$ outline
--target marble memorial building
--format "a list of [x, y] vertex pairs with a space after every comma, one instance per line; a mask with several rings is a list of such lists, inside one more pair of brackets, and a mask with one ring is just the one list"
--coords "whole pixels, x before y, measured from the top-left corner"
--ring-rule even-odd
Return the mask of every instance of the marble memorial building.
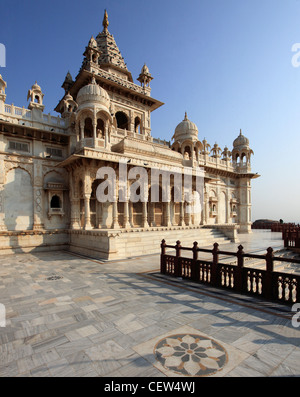
[[[212, 147], [206, 140], [200, 140], [197, 127], [183, 111], [183, 120], [176, 126], [171, 142], [153, 138], [151, 134], [151, 113], [164, 104], [152, 97], [150, 84], [153, 79], [146, 64], [142, 68], [136, 84], [126, 65], [113, 36], [108, 30], [109, 25], [107, 13], [105, 12], [102, 31], [96, 37], [92, 37], [84, 50], [82, 66], [75, 80], [68, 72], [62, 86], [65, 93], [54, 110], [61, 115], [57, 117], [44, 113], [44, 92], [36, 81], [27, 94], [28, 107], [20, 107], [6, 103], [7, 84], [0, 74], [0, 253], [24, 252], [65, 248], [80, 253], [106, 259], [119, 258], [150, 253], [159, 251], [162, 237], [172, 244], [178, 239], [191, 243], [195, 241], [208, 245], [218, 238], [235, 240], [238, 234], [251, 232], [251, 180], [259, 175], [251, 172], [250, 160], [253, 153], [248, 140], [241, 132], [233, 143], [233, 147], [221, 149], [216, 142]], [[199, 168], [204, 172], [203, 204], [199, 213], [188, 212], [184, 192], [179, 193], [183, 200], [178, 200], [178, 188], [171, 176], [167, 202], [162, 200], [162, 193], [165, 188], [160, 178], [158, 184], [159, 202], [151, 202], [151, 170], [160, 167], [183, 170], [189, 169], [193, 179]], [[127, 194], [121, 201], [118, 196], [119, 164], [125, 161], [127, 173], [134, 167], [143, 167], [149, 177], [148, 201], [132, 202], [129, 196], [130, 186], [135, 180], [127, 179]], [[115, 171], [117, 188], [112, 202], [99, 202], [96, 189], [106, 180], [97, 178], [97, 171], [102, 167], [109, 167]]]

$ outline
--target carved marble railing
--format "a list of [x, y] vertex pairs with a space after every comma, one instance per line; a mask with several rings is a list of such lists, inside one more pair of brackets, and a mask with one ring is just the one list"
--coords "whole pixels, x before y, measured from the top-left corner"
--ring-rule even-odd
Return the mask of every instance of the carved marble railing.
[[[274, 266], [275, 261], [281, 263], [292, 263], [299, 264], [300, 260], [289, 258], [275, 257], [272, 248], [268, 248], [265, 255], [248, 254], [243, 251], [243, 246], [238, 246], [238, 252], [219, 251], [219, 244], [215, 243], [212, 250], [208, 249], [199, 248], [196, 241], [192, 247], [182, 247], [180, 241], [177, 241], [176, 245], [167, 245], [164, 239], [161, 245], [161, 274], [182, 278], [199, 283], [203, 283], [215, 288], [224, 288], [241, 294], [245, 294], [270, 301], [276, 301], [285, 304], [292, 304], [300, 301], [300, 274], [276, 272]], [[245, 267], [245, 258], [255, 259], [265, 262], [265, 269]], [[224, 263], [227, 256], [232, 257], [236, 257], [236, 264], [232, 264]], [[208, 260], [199, 259], [198, 256], [199, 252], [212, 255]], [[174, 254], [166, 253], [166, 248], [175, 250]], [[191, 255], [182, 256], [182, 251], [189, 251]], [[225, 256], [220, 263], [220, 255]]]
[[8, 117], [14, 122], [21, 124], [25, 121], [38, 123], [45, 124], [50, 127], [62, 129], [66, 127], [66, 123], [65, 120], [58, 117], [53, 116], [49, 113], [50, 114], [42, 114], [42, 118], [34, 118], [32, 111], [23, 107], [17, 107], [13, 105], [5, 104], [4, 107], [4, 111], [3, 115]]
[[225, 171], [226, 170], [231, 172], [246, 173], [251, 172], [251, 168], [250, 164], [242, 163], [238, 163], [229, 159], [227, 160], [222, 159], [218, 157], [214, 157], [206, 155], [200, 154], [198, 162], [199, 166], [208, 166], [213, 168], [217, 168]]

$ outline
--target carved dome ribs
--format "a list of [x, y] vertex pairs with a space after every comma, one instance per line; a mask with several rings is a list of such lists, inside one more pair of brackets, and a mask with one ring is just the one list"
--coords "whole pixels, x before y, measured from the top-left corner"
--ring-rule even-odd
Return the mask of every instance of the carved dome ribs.
[[185, 117], [183, 121], [176, 127], [175, 132], [173, 138], [175, 141], [182, 141], [187, 140], [189, 139], [193, 141], [197, 141], [198, 139], [198, 129], [196, 125], [188, 119], [187, 114], [188, 113], [185, 113]]
[[86, 107], [89, 107], [94, 104], [101, 105], [108, 111], [109, 111], [110, 103], [110, 99], [108, 93], [101, 87], [97, 84], [95, 79], [93, 76], [92, 82], [89, 84], [81, 88], [78, 93], [76, 101], [78, 105], [79, 109]]

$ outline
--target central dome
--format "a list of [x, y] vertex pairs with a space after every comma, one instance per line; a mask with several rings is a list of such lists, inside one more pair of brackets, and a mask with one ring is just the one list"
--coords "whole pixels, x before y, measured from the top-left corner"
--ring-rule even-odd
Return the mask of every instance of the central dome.
[[85, 86], [80, 89], [77, 95], [76, 102], [78, 103], [79, 107], [79, 108], [88, 107], [90, 106], [88, 105], [99, 105], [105, 107], [108, 111], [110, 104], [110, 99], [108, 93], [96, 83], [95, 77], [93, 77], [92, 82], [89, 84]]
[[233, 145], [234, 148], [240, 147], [244, 146], [249, 147], [249, 139], [245, 137], [242, 133], [242, 131], [240, 131], [240, 135], [234, 140]]
[[176, 141], [182, 141], [188, 139], [194, 140], [198, 140], [198, 129], [196, 125], [188, 119], [187, 114], [188, 113], [185, 113], [185, 117], [183, 121], [176, 127], [175, 132], [173, 138]]

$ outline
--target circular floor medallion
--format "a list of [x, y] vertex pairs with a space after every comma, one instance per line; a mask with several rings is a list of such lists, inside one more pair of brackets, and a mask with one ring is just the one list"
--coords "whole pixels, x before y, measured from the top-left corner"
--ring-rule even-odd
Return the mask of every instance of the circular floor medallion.
[[156, 359], [164, 368], [184, 376], [194, 376], [198, 377], [211, 375], [223, 369], [228, 360], [227, 352], [220, 344], [210, 338], [199, 335], [191, 334], [178, 334], [169, 336], [159, 341], [154, 348], [154, 352]]

